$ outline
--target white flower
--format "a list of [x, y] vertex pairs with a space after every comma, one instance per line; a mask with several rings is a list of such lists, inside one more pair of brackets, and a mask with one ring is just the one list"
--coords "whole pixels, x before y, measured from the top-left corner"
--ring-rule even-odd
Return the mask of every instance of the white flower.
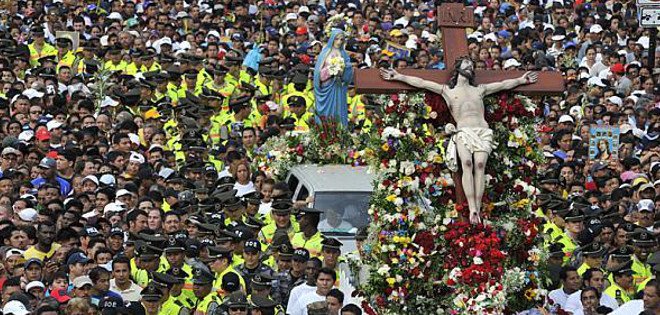
[[479, 265], [483, 264], [483, 260], [479, 257], [474, 257], [473, 259], [473, 263], [477, 265]]
[[382, 276], [384, 276], [388, 274], [390, 270], [390, 267], [387, 265], [382, 265], [377, 271], [378, 274]]
[[338, 56], [330, 58], [329, 63], [328, 70], [329, 74], [333, 76], [337, 75], [343, 71], [345, 66], [345, 64], [343, 58], [342, 58]]
[[403, 204], [403, 199], [399, 197], [397, 197], [394, 201], [395, 206], [402, 206]]
[[415, 165], [413, 162], [407, 161], [403, 161], [400, 165], [400, 172], [406, 174], [404, 175], [408, 176], [412, 175], [415, 171]]

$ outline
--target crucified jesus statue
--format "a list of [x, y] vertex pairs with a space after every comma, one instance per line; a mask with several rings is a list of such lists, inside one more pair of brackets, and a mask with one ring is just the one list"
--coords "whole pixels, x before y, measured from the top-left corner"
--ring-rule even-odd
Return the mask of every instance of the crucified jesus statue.
[[481, 222], [480, 214], [481, 204], [486, 182], [485, 171], [486, 162], [490, 153], [495, 147], [493, 139], [493, 133], [484, 117], [484, 111], [483, 97], [501, 91], [515, 88], [520, 85], [535, 83], [538, 79], [538, 74], [534, 72], [528, 72], [518, 78], [487, 84], [475, 85], [474, 63], [468, 58], [458, 58], [455, 64], [449, 84], [440, 84], [416, 77], [403, 75], [391, 69], [381, 69], [381, 77], [385, 80], [394, 80], [403, 82], [415, 87], [428, 90], [443, 96], [457, 125], [448, 124], [445, 129], [451, 136], [445, 156], [445, 160], [448, 167], [452, 172], [458, 172], [458, 163], [457, 154], [460, 159], [462, 171], [462, 184], [469, 207], [469, 219], [472, 224], [477, 224]]

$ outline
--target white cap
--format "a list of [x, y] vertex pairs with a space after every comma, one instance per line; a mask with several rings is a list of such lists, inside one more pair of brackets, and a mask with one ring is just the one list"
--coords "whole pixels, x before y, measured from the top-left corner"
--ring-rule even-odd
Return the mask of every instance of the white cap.
[[25, 130], [27, 131], [23, 131], [19, 134], [18, 139], [20, 141], [28, 142], [31, 141], [34, 136], [34, 131], [30, 130]]
[[136, 152], [132, 152], [130, 153], [129, 162], [136, 162], [140, 164], [146, 163], [145, 162], [145, 157], [140, 154]]
[[296, 20], [298, 17], [299, 16], [295, 13], [288, 13], [285, 17], [285, 21], [294, 20]]
[[4, 314], [21, 315], [26, 315], [30, 313], [24, 304], [17, 300], [12, 300], [8, 302], [7, 302], [3, 308], [2, 309], [2, 313]]
[[566, 123], [571, 122], [569, 123], [574, 123], [574, 119], [569, 115], [564, 114], [559, 118], [558, 123]]
[[113, 186], [116, 184], [116, 180], [114, 176], [109, 174], [105, 174], [100, 177], [99, 182], [105, 185], [109, 186]]
[[45, 95], [43, 92], [39, 92], [39, 91], [33, 88], [28, 88], [30, 89], [26, 89], [22, 94], [30, 99], [35, 98], [40, 98], [44, 96]]
[[175, 172], [173, 169], [169, 168], [163, 168], [158, 172], [158, 176], [165, 179], [169, 178]]
[[602, 87], [606, 87], [606, 85], [602, 80], [601, 78], [597, 77], [591, 77], [587, 82], [588, 85], [594, 85]]
[[22, 210], [18, 212], [18, 214], [21, 220], [28, 222], [32, 222], [36, 220], [38, 212], [35, 209], [31, 208], [26, 208]]
[[577, 105], [575, 105], [569, 109], [569, 114], [573, 117], [577, 117], [577, 119], [581, 119], [582, 115], [583, 117], [583, 112], [581, 106]]
[[206, 39], [208, 40], [208, 37], [213, 36], [219, 39], [220, 37], [220, 36], [219, 32], [215, 30], [212, 30], [208, 32], [207, 35]]
[[612, 103], [617, 105], [618, 106], [622, 106], [623, 102], [621, 98], [617, 96], [612, 96], [608, 98], [608, 101]]
[[112, 203], [108, 203], [104, 208], [104, 214], [106, 214], [112, 212], [123, 212], [127, 210], [125, 205], [123, 203], [119, 202], [110, 202]]
[[40, 281], [32, 281], [28, 283], [25, 288], [25, 291], [28, 292], [33, 288], [38, 288], [45, 289], [45, 285]]
[[54, 120], [50, 120], [46, 125], [48, 131], [53, 131], [51, 130], [59, 128], [64, 124], [57, 120], [53, 119]]
[[484, 41], [490, 40], [494, 42], [497, 42], [497, 37], [495, 33], [493, 31], [492, 33], [486, 34], [483, 38]]
[[113, 20], [118, 20], [123, 21], [123, 18], [120, 13], [116, 12], [111, 12], [107, 17], [108, 19]]
[[650, 49], [649, 48], [649, 44], [650, 40], [648, 36], [641, 36], [637, 41], [636, 43], [640, 45], [646, 50]]
[[114, 107], [119, 105], [119, 102], [115, 101], [115, 100], [108, 96], [105, 96], [105, 97], [101, 103], [100, 105], [102, 108], [107, 106]]
[[634, 104], [636, 104], [639, 98], [640, 97], [638, 97], [634, 95], [631, 95], [625, 98], [628, 99], [632, 100]]
[[511, 59], [508, 59], [504, 62], [503, 69], [507, 69], [515, 67], [518, 67], [522, 65], [519, 61], [514, 58], [509, 58]]
[[[643, 199], [639, 201], [637, 205], [637, 210], [640, 211], [644, 210], [653, 212], [654, 210], [654, 201], [650, 199]], [[646, 184], [649, 185], [651, 187], [653, 187], [654, 186], [650, 184]]]
[[132, 195], [134, 194], [125, 189], [119, 189], [116, 194], [116, 198], [117, 198], [128, 195]]
[[483, 33], [479, 32], [480, 31], [476, 31], [468, 35], [468, 39], [473, 38], [477, 40], [478, 42], [482, 42], [483, 38]]
[[128, 136], [131, 142], [137, 145], [140, 145], [140, 140], [138, 135], [134, 133], [128, 133]]
[[96, 184], [98, 187], [99, 183], [99, 179], [94, 175], [89, 175], [85, 177], [84, 177], [82, 181], [83, 182], [87, 180], [89, 180]]
[[19, 249], [13, 248], [9, 248], [5, 253], [5, 258], [16, 255], [22, 256], [24, 255], [24, 251]]
[[18, 155], [20, 152], [20, 151], [10, 146], [9, 146], [5, 148], [4, 148], [1, 153], [2, 156], [10, 154]]
[[298, 14], [305, 13], [310, 13], [310, 11], [308, 7], [306, 6], [301, 6], [298, 10]]
[[595, 24], [591, 26], [589, 30], [590, 33], [599, 33], [603, 31], [603, 30], [602, 26], [598, 24]]

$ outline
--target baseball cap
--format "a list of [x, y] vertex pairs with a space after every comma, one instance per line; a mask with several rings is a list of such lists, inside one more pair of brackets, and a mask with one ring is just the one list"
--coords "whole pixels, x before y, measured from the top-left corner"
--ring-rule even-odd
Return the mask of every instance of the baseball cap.
[[78, 277], [73, 280], [73, 284], [74, 288], [81, 288], [86, 285], [93, 285], [93, 283], [90, 277], [86, 276], [81, 276], [79, 277]]
[[[650, 199], [643, 199], [638, 202], [637, 207], [638, 211], [643, 212], [641, 211], [653, 212], [654, 210], [654, 201]], [[649, 185], [648, 183], [647, 185], [643, 185], [642, 187]]]
[[25, 288], [25, 292], [29, 292], [30, 290], [34, 288], [38, 288], [45, 289], [45, 285], [40, 281], [32, 281], [28, 283]]
[[41, 141], [48, 140], [51, 138], [51, 135], [49, 131], [45, 129], [39, 129], [41, 130], [37, 131], [35, 136], [37, 140]]
[[51, 169], [56, 167], [56, 161], [53, 159], [48, 157], [44, 157], [40, 162], [38, 166], [41, 168]]
[[50, 120], [46, 125], [47, 129], [49, 132], [55, 129], [59, 128], [63, 126], [63, 123], [60, 122], [54, 119], [52, 120]]
[[26, 208], [18, 212], [19, 217], [22, 221], [31, 222], [35, 221], [37, 217], [38, 213], [35, 209], [31, 208]]
[[[67, 260], [67, 265], [70, 265], [78, 263], [86, 263], [90, 261], [90, 259], [84, 254], [79, 252], [71, 255]], [[74, 287], [75, 285], [75, 281], [77, 280], [74, 280]], [[82, 277], [79, 277], [75, 279], [78, 279]]]
[[11, 154], [17, 155], [17, 154], [21, 152], [12, 147], [7, 147], [3, 149], [1, 155], [3, 156]]
[[616, 63], [610, 67], [610, 71], [612, 71], [614, 73], [623, 73], [625, 72], [625, 68], [624, 68], [623, 64], [619, 63]]
[[603, 30], [602, 26], [598, 24], [595, 24], [591, 26], [589, 30], [590, 33], [599, 33], [603, 31]]
[[26, 315], [30, 313], [27, 309], [25, 305], [21, 302], [17, 300], [14, 300], [7, 302], [3, 308], [2, 309], [2, 313], [5, 315]]
[[559, 118], [558, 123], [574, 123], [574, 119], [569, 115], [564, 114]]

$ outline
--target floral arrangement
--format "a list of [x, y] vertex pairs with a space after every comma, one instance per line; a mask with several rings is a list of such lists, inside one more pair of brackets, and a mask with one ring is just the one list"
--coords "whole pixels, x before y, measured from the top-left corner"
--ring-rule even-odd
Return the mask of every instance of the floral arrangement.
[[544, 252], [537, 246], [542, 240], [538, 228], [539, 222], [532, 210], [537, 191], [534, 180], [537, 165], [543, 158], [536, 148], [534, 124], [539, 109], [528, 98], [506, 94], [485, 99], [487, 120], [494, 131], [498, 148], [494, 150], [487, 165], [487, 186], [482, 214], [484, 224], [474, 225], [467, 223], [466, 205], [458, 203], [453, 179], [443, 160], [447, 137], [443, 126], [451, 121], [451, 116], [442, 98], [418, 94], [401, 94], [382, 98], [383, 110], [382, 124], [371, 136], [370, 147], [364, 150], [368, 162], [379, 174], [369, 211], [372, 221], [366, 253], [371, 272], [368, 283], [359, 288], [364, 300], [362, 304], [368, 314], [507, 314], [532, 309], [539, 304], [545, 304], [547, 293], [542, 287]]
[[344, 69], [345, 65], [344, 59], [340, 57], [342, 56], [334, 56], [328, 60], [329, 64], [328, 69], [328, 73], [332, 76], [336, 76], [342, 73]]
[[367, 314], [513, 314], [524, 311], [533, 315], [536, 305], [544, 305], [555, 310], [544, 288], [546, 253], [540, 247], [539, 219], [533, 213], [536, 193], [535, 180], [536, 168], [543, 158], [535, 144], [535, 117], [539, 110], [529, 98], [505, 94], [485, 99], [486, 116], [498, 146], [492, 153], [487, 166], [487, 186], [483, 201], [482, 225], [466, 224], [466, 205], [458, 202], [454, 179], [444, 163], [444, 152], [447, 140], [444, 125], [451, 121], [451, 115], [440, 97], [418, 94], [401, 94], [380, 97], [383, 116], [376, 118], [369, 134], [352, 134], [334, 121], [326, 120], [310, 127], [310, 132], [303, 134], [292, 133], [269, 139], [256, 157], [260, 169], [282, 180], [292, 166], [303, 163], [369, 165], [377, 174], [369, 211], [372, 220], [362, 262], [369, 265], [369, 281], [359, 287], [357, 293]]
[[260, 170], [279, 180], [284, 180], [289, 170], [294, 166], [300, 164], [350, 164], [355, 166], [366, 165], [364, 158], [366, 145], [365, 137], [349, 133], [347, 129], [335, 120], [322, 117], [320, 123], [311, 123], [309, 132], [302, 133], [292, 132], [276, 137], [271, 137], [258, 151], [255, 157], [256, 164]]

